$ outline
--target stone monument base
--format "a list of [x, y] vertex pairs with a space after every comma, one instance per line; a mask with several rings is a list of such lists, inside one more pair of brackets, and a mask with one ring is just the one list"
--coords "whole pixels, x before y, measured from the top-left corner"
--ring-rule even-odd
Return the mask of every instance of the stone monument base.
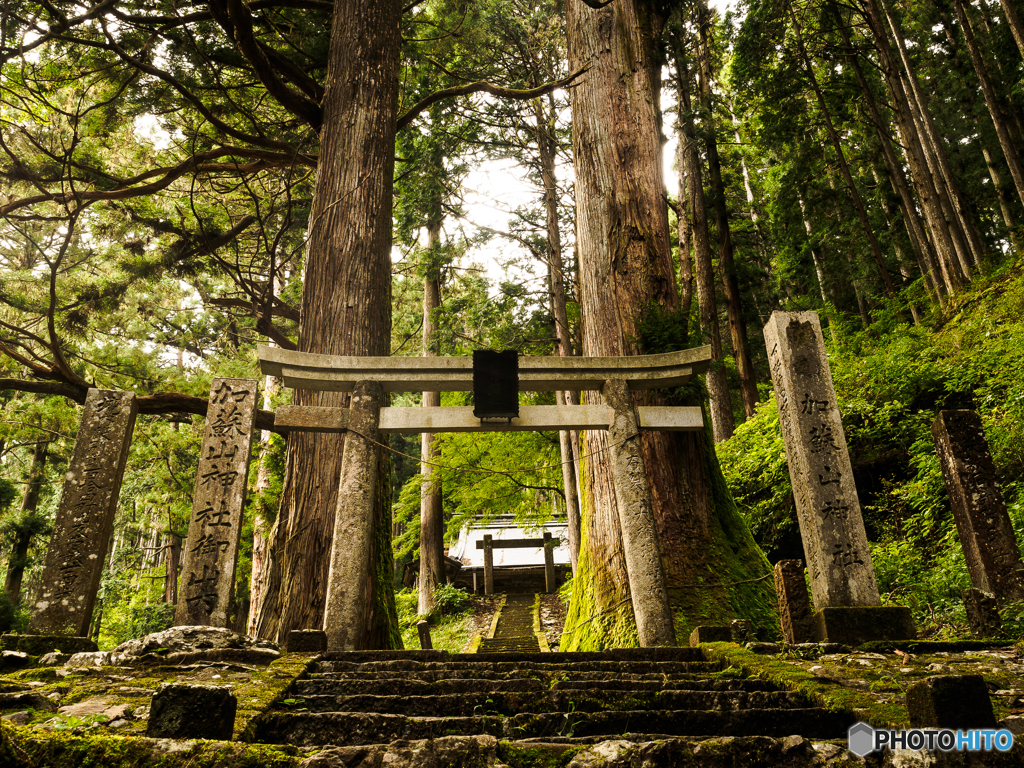
[[68, 654], [83, 652], [93, 652], [98, 650], [97, 644], [89, 638], [64, 635], [12, 634], [0, 635], [0, 650], [20, 651], [32, 656], [40, 656], [57, 651]]
[[866, 642], [882, 640], [909, 640], [916, 639], [916, 630], [910, 609], [905, 607], [859, 606], [847, 607], [828, 607], [814, 613], [812, 620], [815, 637], [818, 642], [838, 643], [854, 647]]

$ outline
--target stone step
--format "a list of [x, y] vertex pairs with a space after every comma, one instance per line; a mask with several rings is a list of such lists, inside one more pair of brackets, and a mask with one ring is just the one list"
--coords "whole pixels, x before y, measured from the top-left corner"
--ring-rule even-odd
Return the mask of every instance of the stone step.
[[[620, 682], [624, 684], [639, 682], [705, 681], [716, 682], [709, 673], [635, 673], [617, 674], [606, 672], [577, 672], [562, 668], [552, 671], [538, 671], [525, 667], [518, 671], [495, 673], [491, 670], [466, 669], [448, 669], [442, 668], [424, 671], [387, 671], [371, 672], [359, 670], [325, 673], [312, 673], [309, 680], [326, 681], [381, 681], [412, 680], [431, 683], [443, 680], [475, 680], [495, 682], [523, 678], [539, 680], [547, 687], [557, 682], [589, 684], [600, 682]], [[727, 681], [745, 682], [728, 677]]]
[[502, 653], [533, 652], [540, 652], [540, 646], [538, 640], [534, 635], [529, 637], [518, 637], [487, 639], [481, 640], [479, 647], [480, 652], [485, 653]]
[[637, 693], [624, 691], [591, 693], [581, 690], [564, 691], [526, 691], [416, 695], [313, 695], [304, 697], [298, 705], [314, 712], [355, 713], [359, 712], [426, 717], [465, 717], [499, 715], [510, 716], [523, 714], [621, 711], [638, 708], [663, 710], [736, 711], [747, 709], [805, 709], [810, 704], [803, 695], [786, 691], [701, 691], [671, 690]]
[[[700, 649], [688, 646], [673, 648], [623, 648], [592, 652], [560, 652], [527, 654], [503, 658], [499, 660], [521, 662], [540, 661], [549, 663], [560, 662], [607, 661], [669, 661], [698, 662], [707, 660]], [[443, 661], [479, 661], [484, 654], [454, 654], [441, 650], [400, 650], [396, 651], [359, 651], [323, 654], [322, 659], [326, 661], [368, 662], [398, 660]]]
[[[330, 673], [362, 671], [375, 673], [392, 671], [409, 672], [424, 672], [444, 670], [472, 670], [500, 675], [521, 672], [527, 665], [531, 671], [541, 673], [574, 672], [603, 672], [610, 675], [626, 673], [710, 673], [722, 670], [718, 662], [697, 661], [691, 662], [594, 661], [576, 661], [553, 659], [538, 659], [527, 662], [504, 658], [513, 654], [488, 654], [487, 656], [469, 661], [454, 661], [440, 662], [403, 659], [370, 662], [320, 661], [316, 671], [323, 673]], [[552, 656], [556, 654], [532, 654], [539, 657]]]
[[678, 679], [625, 679], [603, 680], [577, 679], [543, 679], [525, 676], [502, 679], [478, 678], [448, 678], [430, 675], [431, 679], [412, 678], [399, 676], [383, 679], [368, 675], [363, 677], [317, 677], [296, 681], [289, 694], [295, 697], [322, 695], [404, 695], [411, 696], [456, 694], [521, 692], [525, 691], [544, 692], [551, 690], [592, 692], [601, 690], [640, 693], [667, 690], [716, 691], [778, 691], [778, 686], [766, 681], [750, 679], [730, 679], [714, 680], [683, 676]]
[[456, 735], [471, 736], [485, 734], [506, 739], [515, 739], [569, 736], [602, 736], [617, 737], [625, 733], [648, 733], [672, 736], [783, 736], [798, 734], [806, 738], [825, 739], [843, 739], [853, 719], [847, 714], [817, 708], [773, 709], [713, 710], [647, 710], [522, 714], [508, 717], [487, 715], [467, 717], [412, 717], [394, 714], [366, 713], [287, 713], [273, 712], [259, 716], [255, 722], [255, 741], [259, 743], [291, 744], [299, 747], [333, 745], [337, 746], [380, 744], [402, 739], [428, 739]]

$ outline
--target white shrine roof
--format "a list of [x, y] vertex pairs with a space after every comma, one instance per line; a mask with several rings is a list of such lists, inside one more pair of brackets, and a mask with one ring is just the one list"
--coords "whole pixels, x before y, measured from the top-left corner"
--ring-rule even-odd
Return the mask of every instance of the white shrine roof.
[[[556, 565], [570, 565], [568, 542], [567, 522], [564, 518], [550, 519], [541, 525], [525, 528], [517, 525], [511, 515], [495, 516], [487, 525], [477, 519], [462, 529], [456, 544], [449, 549], [448, 556], [462, 562], [464, 568], [484, 567], [484, 550], [477, 548], [477, 542], [482, 542], [484, 535], [491, 535], [496, 544], [502, 540], [532, 538], [542, 538], [546, 531], [560, 543], [554, 549], [554, 561]], [[493, 551], [493, 563], [495, 567], [524, 567], [544, 565], [543, 547], [529, 548], [500, 548], [496, 546]]]

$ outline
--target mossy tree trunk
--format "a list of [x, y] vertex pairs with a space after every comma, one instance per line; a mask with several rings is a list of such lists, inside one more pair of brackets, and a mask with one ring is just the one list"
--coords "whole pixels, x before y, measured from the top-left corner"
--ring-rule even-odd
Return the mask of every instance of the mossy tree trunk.
[[[579, 0], [567, 3], [569, 66], [591, 65], [582, 82], [571, 90], [584, 355], [628, 355], [659, 351], [647, 347], [638, 320], [670, 316], [678, 302], [669, 238], [654, 84], [661, 75], [650, 52], [663, 23], [653, 2], [622, 0], [596, 11]], [[682, 640], [696, 623], [747, 617], [766, 627], [774, 624], [773, 594], [768, 580], [718, 589], [691, 588], [692, 584], [743, 581], [770, 573], [768, 563], [754, 542], [727, 492], [708, 429], [697, 433], [643, 433], [642, 450], [655, 513], [664, 573], [674, 610], [677, 636]], [[606, 454], [607, 438], [604, 432], [586, 432], [581, 486], [582, 542], [567, 628], [572, 632], [563, 637], [562, 650], [585, 650], [637, 644], [614, 492]], [[656, 402], [653, 396], [636, 397], [638, 403]]]
[[[334, 8], [316, 185], [309, 223], [298, 350], [318, 354], [387, 356], [390, 352], [392, 208], [401, 4], [393, 0], [338, 0]], [[272, 535], [269, 574], [257, 624], [260, 636], [282, 640], [291, 629], [318, 628], [322, 625], [344, 438], [336, 434], [294, 434], [289, 437], [282, 501]], [[394, 567], [390, 543], [390, 492], [379, 492], [375, 509], [375, 574], [361, 647], [373, 648], [400, 645], [389, 569]], [[348, 393], [296, 391], [295, 405], [347, 406]], [[382, 457], [379, 487], [386, 491], [391, 463]]]

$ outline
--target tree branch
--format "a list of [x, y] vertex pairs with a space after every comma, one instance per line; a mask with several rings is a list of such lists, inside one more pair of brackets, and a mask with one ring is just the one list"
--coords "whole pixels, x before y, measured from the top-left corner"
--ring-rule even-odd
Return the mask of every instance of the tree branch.
[[485, 92], [500, 98], [506, 98], [518, 100], [526, 100], [542, 96], [568, 84], [586, 72], [589, 66], [585, 66], [576, 72], [562, 79], [550, 82], [533, 89], [523, 90], [506, 88], [482, 81], [437, 91], [425, 97], [398, 118], [396, 126], [396, 130], [401, 130], [408, 125], [422, 112], [433, 104], [441, 100], [467, 95], [479, 92]]

